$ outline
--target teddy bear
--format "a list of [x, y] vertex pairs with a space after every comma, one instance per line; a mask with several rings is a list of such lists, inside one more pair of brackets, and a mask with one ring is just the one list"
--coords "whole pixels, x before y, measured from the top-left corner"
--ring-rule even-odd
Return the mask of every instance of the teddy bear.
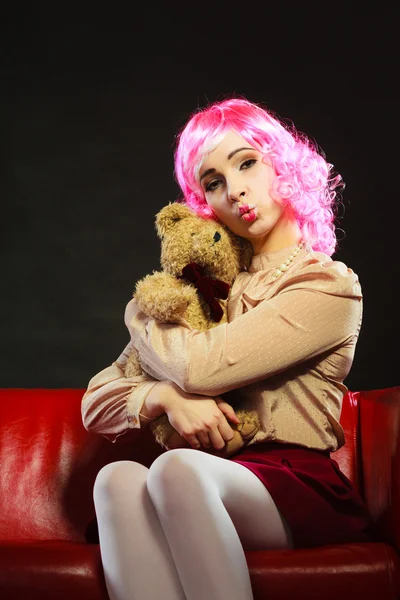
[[[252, 255], [252, 247], [248, 241], [236, 235], [218, 221], [203, 218], [194, 213], [187, 205], [180, 202], [173, 202], [162, 208], [156, 216], [155, 223], [157, 234], [161, 241], [161, 263], [162, 271], [155, 271], [137, 282], [133, 296], [141, 312], [152, 318], [164, 323], [178, 322], [182, 317], [195, 329], [204, 331], [227, 321], [227, 305], [230, 288], [239, 272], [248, 268]], [[234, 432], [234, 438], [227, 442], [222, 450], [211, 448], [201, 448], [201, 450], [224, 457], [228, 457], [236, 453], [254, 437], [260, 426], [258, 414], [254, 411], [234, 409], [241, 423], [230, 425]], [[188, 442], [172, 427], [166, 415], [162, 415], [148, 424], [156, 440], [163, 448], [189, 447]], [[144, 373], [140, 365], [138, 353], [135, 349], [129, 357], [125, 367], [125, 376], [132, 377]]]

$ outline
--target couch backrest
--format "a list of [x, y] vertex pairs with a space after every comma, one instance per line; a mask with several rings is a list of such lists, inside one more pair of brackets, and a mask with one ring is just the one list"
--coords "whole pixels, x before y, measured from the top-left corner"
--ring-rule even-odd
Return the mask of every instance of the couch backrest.
[[0, 389], [0, 539], [18, 540], [25, 539], [64, 539], [83, 542], [86, 525], [94, 514], [92, 492], [96, 476], [101, 467], [116, 460], [131, 459], [148, 466], [163, 451], [153, 440], [149, 430], [135, 430], [126, 442], [113, 444], [101, 436], [89, 433], [82, 426], [80, 405], [84, 389]]
[[[92, 488], [98, 471], [106, 464], [117, 460], [132, 459], [148, 467], [163, 451], [154, 441], [149, 430], [132, 430], [113, 444], [99, 435], [88, 433], [82, 425], [80, 405], [84, 389], [0, 389], [0, 539], [66, 539], [83, 542], [86, 525], [94, 514]], [[346, 475], [355, 483], [366, 498], [384, 539], [393, 539], [398, 545], [400, 538], [400, 458], [399, 454], [400, 388], [371, 392], [349, 392], [344, 398], [341, 419], [346, 439], [346, 445], [333, 455]]]

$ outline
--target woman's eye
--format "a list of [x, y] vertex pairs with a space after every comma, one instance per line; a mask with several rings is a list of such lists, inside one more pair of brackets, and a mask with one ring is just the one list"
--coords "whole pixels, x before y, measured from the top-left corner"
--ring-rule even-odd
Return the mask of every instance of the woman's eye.
[[221, 181], [216, 179], [207, 183], [205, 187], [205, 191], [207, 192], [211, 192], [216, 190], [219, 184], [219, 181]]
[[241, 171], [242, 169], [246, 169], [250, 168], [253, 164], [257, 162], [257, 160], [255, 159], [248, 159], [241, 163], [240, 167]]

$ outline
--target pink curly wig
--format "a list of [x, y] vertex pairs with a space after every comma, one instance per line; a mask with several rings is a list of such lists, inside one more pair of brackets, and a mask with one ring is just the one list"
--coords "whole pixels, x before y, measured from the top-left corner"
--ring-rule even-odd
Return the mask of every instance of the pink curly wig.
[[233, 130], [243, 137], [248, 143], [269, 158], [277, 176], [273, 188], [274, 195], [280, 198], [284, 206], [291, 206], [303, 235], [303, 239], [315, 250], [324, 252], [331, 256], [336, 248], [336, 239], [334, 223], [335, 215], [335, 202], [338, 198], [338, 188], [343, 187], [341, 176], [333, 173], [333, 166], [326, 162], [324, 155], [312, 142], [293, 128], [286, 127], [261, 106], [240, 98], [234, 98], [215, 103], [194, 113], [177, 137], [177, 145], [175, 153], [175, 175], [184, 196], [184, 201], [198, 214], [203, 217], [218, 220], [213, 210], [207, 203], [199, 181], [200, 168], [209, 154], [218, 145], [229, 130]]

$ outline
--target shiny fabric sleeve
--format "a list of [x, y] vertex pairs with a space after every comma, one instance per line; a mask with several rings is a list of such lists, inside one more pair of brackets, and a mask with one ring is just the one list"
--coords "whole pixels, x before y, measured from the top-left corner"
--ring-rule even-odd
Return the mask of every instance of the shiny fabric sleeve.
[[133, 378], [126, 378], [122, 369], [131, 347], [130, 342], [119, 358], [114, 363], [97, 374], [90, 380], [86, 391], [82, 399], [81, 410], [84, 427], [88, 430], [102, 435], [113, 443], [130, 429], [140, 428], [139, 414], [148, 393], [158, 381], [144, 374]]
[[340, 262], [329, 261], [325, 264], [313, 262], [304, 266], [290, 276], [273, 298], [263, 300], [250, 310], [227, 324], [223, 324], [205, 332], [194, 330], [183, 324], [176, 325], [164, 324], [145, 318], [133, 304], [128, 326], [139, 353], [143, 369], [156, 378], [172, 380], [186, 392], [215, 396], [265, 379], [346, 343], [359, 332], [362, 313], [362, 294], [357, 275]]

